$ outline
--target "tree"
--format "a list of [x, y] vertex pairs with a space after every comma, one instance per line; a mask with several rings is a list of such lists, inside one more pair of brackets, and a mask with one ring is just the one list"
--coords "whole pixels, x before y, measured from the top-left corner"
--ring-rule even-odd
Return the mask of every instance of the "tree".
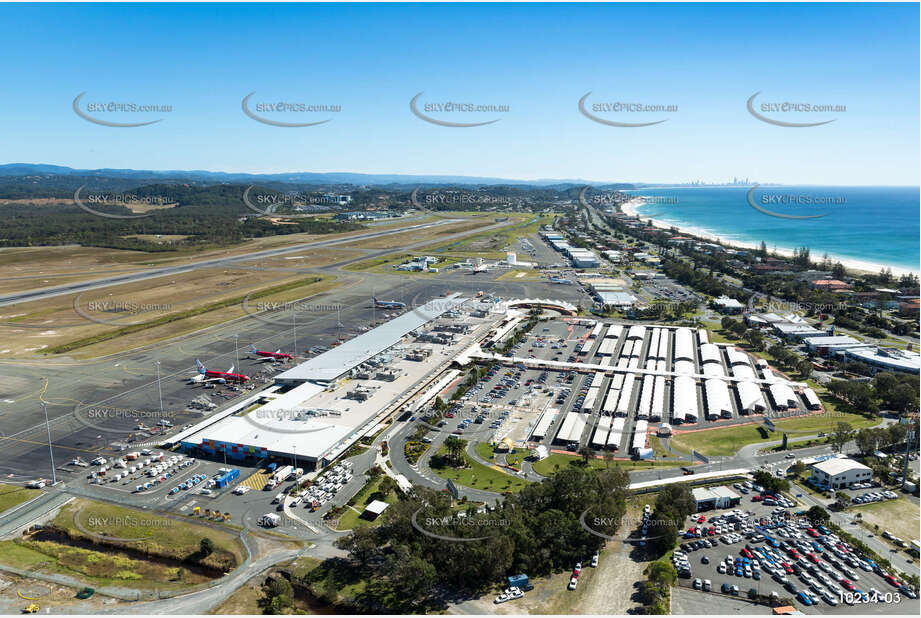
[[854, 438], [854, 429], [849, 423], [843, 422], [839, 422], [830, 437], [829, 441], [832, 447], [835, 452], [841, 452], [846, 443]]
[[813, 370], [813, 366], [812, 361], [806, 358], [799, 360], [796, 366], [799, 374], [805, 378], [809, 378], [811, 375]]
[[744, 334], [745, 338], [755, 351], [762, 351], [764, 344], [764, 338], [762, 333], [756, 329], [749, 329]]
[[843, 509], [847, 508], [850, 504], [850, 496], [844, 492], [838, 491], [836, 494], [836, 500], [835, 504], [839, 509]]
[[447, 437], [445, 440], [444, 445], [448, 452], [449, 458], [455, 465], [459, 465], [461, 459], [461, 455], [464, 449], [465, 442], [453, 435]]
[[801, 461], [797, 460], [790, 468], [789, 471], [796, 476], [802, 476], [806, 471], [806, 465]]
[[213, 541], [209, 537], [205, 537], [200, 540], [200, 553], [205, 557], [209, 556], [214, 552], [215, 546]]
[[816, 505], [807, 510], [805, 517], [815, 526], [820, 525], [824, 525], [828, 522], [830, 517], [827, 511], [820, 506]]
[[588, 446], [584, 446], [579, 450], [579, 454], [582, 458], [585, 466], [589, 465], [590, 460], [594, 458], [595, 454], [594, 450]]

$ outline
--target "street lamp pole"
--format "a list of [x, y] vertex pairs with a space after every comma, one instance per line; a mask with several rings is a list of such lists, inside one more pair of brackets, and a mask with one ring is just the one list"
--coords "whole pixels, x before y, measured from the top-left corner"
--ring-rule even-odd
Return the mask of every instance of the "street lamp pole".
[[49, 452], [50, 456], [52, 476], [52, 485], [56, 484], [56, 473], [53, 455], [52, 440], [51, 435], [49, 418], [48, 417], [46, 403], [41, 400], [41, 404], [45, 416], [48, 439]]
[[240, 368], [239, 361], [238, 340], [238, 334], [234, 334], [235, 346], [235, 351], [236, 365], [238, 372]]

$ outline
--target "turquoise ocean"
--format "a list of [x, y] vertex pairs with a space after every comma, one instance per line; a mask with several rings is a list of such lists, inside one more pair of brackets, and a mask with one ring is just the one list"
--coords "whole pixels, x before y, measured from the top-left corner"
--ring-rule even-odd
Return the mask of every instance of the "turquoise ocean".
[[[919, 187], [908, 187], [764, 186], [750, 186], [696, 187], [652, 187], [624, 192], [645, 198], [645, 203], [637, 208], [637, 214], [645, 219], [655, 219], [689, 232], [714, 235], [730, 243], [759, 244], [764, 241], [769, 249], [788, 250], [804, 246], [809, 247], [813, 261], [819, 261], [826, 252], [833, 259], [871, 270], [884, 266], [919, 273]], [[773, 213], [796, 216], [825, 215], [811, 219], [793, 219], [778, 217], [759, 211], [755, 206]]]

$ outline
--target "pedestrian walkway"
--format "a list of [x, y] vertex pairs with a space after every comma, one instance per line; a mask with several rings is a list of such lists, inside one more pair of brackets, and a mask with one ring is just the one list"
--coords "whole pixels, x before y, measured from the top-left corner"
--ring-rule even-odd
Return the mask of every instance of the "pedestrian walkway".
[[271, 478], [271, 474], [264, 469], [260, 469], [238, 484], [257, 490], [263, 490], [265, 486]]

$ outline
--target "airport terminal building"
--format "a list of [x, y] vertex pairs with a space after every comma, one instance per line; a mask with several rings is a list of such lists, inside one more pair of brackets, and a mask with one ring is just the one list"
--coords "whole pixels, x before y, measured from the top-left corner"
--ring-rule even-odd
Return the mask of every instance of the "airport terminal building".
[[[449, 361], [452, 356], [432, 354], [433, 344], [414, 345], [408, 342], [425, 327], [446, 314], [452, 315], [468, 299], [453, 295], [429, 302], [277, 375], [272, 386], [243, 400], [174, 437], [172, 441], [180, 444], [184, 450], [212, 457], [254, 462], [266, 459], [296, 460], [298, 465], [322, 467], [343, 453], [363, 436], [376, 433], [384, 420], [399, 404], [404, 393], [433, 370]], [[417, 351], [423, 362], [404, 360]], [[366, 374], [369, 380], [358, 380], [355, 376]], [[459, 316], [458, 321], [471, 320]]]

